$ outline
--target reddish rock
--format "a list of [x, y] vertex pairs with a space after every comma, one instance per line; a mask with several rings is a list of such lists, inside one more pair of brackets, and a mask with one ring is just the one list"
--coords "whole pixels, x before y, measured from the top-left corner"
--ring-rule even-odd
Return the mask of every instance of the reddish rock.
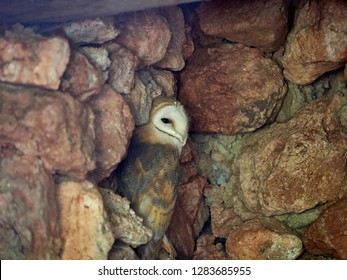
[[62, 91], [66, 91], [70, 93], [79, 100], [84, 101], [88, 99], [91, 96], [99, 92], [101, 88], [101, 81], [100, 70], [91, 63], [85, 55], [79, 52], [74, 52], [71, 58], [63, 78], [61, 88]]
[[280, 68], [271, 59], [263, 57], [259, 50], [241, 45], [222, 44], [212, 47], [197, 49], [180, 76], [180, 82], [179, 99], [186, 108], [192, 120], [191, 127], [193, 131], [202, 132], [234, 134], [252, 131], [272, 121], [278, 112], [287, 89]]
[[225, 251], [224, 253], [223, 245], [220, 243], [215, 244], [215, 242], [216, 238], [212, 235], [208, 235], [204, 234], [199, 237], [197, 241], [196, 251], [194, 253], [193, 259], [196, 260], [225, 260], [226, 258]]
[[129, 108], [123, 97], [113, 90], [109, 85], [105, 85], [102, 89], [100, 93], [92, 98], [89, 103], [95, 115], [95, 133], [96, 137], [95, 141], [96, 151], [96, 170], [93, 172], [94, 178], [97, 182], [110, 175], [112, 171], [116, 168], [118, 164], [125, 156], [134, 128], [134, 121]]
[[164, 57], [171, 38], [171, 34], [169, 26], [165, 18], [152, 10], [146, 10], [129, 14], [118, 20], [125, 20], [124, 25], [119, 36], [116, 38], [116, 42], [124, 46], [133, 52], [140, 60], [140, 67], [144, 67], [155, 63], [159, 61]]
[[193, 39], [191, 33], [192, 29], [190, 25], [185, 24], [185, 30], [186, 38], [182, 46], [182, 53], [184, 60], [188, 60], [192, 55], [195, 49]]
[[96, 19], [89, 19], [76, 22], [69, 23], [64, 26], [63, 29], [67, 36], [71, 40], [75, 43], [95, 43], [99, 44], [115, 39], [119, 33], [119, 30], [115, 27], [114, 22], [112, 18], [106, 19], [94, 18]]
[[105, 208], [108, 215], [108, 219], [114, 236], [116, 240], [119, 240], [133, 247], [134, 248], [146, 243], [151, 239], [152, 235], [152, 231], [148, 228], [145, 227], [142, 223], [143, 219], [137, 216], [134, 211], [130, 207], [130, 203], [127, 199], [120, 196], [116, 194], [110, 189], [99, 188], [99, 191], [102, 196]]
[[168, 230], [168, 237], [174, 246], [180, 258], [191, 258], [193, 254], [195, 245], [195, 240], [202, 228], [208, 217], [208, 212], [202, 195], [204, 186], [206, 185], [207, 181], [205, 177], [197, 176], [191, 179], [188, 183], [180, 186], [172, 220]]
[[60, 83], [60, 79], [64, 72], [69, 60], [70, 50], [68, 42], [63, 38], [58, 37], [44, 38], [34, 34], [29, 30], [16, 26], [13, 31], [9, 31], [5, 32], [5, 36], [0, 37], [0, 81], [16, 84], [41, 86], [40, 87], [54, 90], [58, 89]]
[[236, 162], [236, 175], [238, 179], [239, 195], [249, 210], [269, 216], [277, 214], [292, 213], [300, 213], [317, 205], [338, 199], [342, 193], [345, 180], [346, 166], [347, 136], [338, 123], [336, 115], [344, 101], [342, 96], [336, 93], [333, 98], [325, 99], [312, 103], [302, 110], [286, 123], [274, 125], [254, 133], [245, 138], [240, 154]]
[[315, 0], [313, 1], [302, 1], [302, 4], [297, 9], [293, 28], [288, 36], [283, 57], [284, 75], [290, 81], [296, 84], [307, 84], [311, 83], [321, 75], [329, 71], [336, 69], [344, 64], [347, 59], [347, 42], [346, 38], [347, 28], [347, 18], [346, 14], [347, 8], [347, 2], [342, 0]]
[[331, 255], [337, 258], [347, 260], [347, 197], [339, 201], [324, 211], [317, 220], [310, 225], [304, 236], [303, 241], [306, 248], [311, 254], [327, 255]]
[[185, 62], [182, 53], [182, 48], [186, 40], [185, 22], [182, 10], [176, 6], [171, 6], [160, 9], [160, 13], [166, 18], [168, 25], [169, 23], [170, 30], [172, 34], [165, 56], [156, 64], [156, 66], [174, 71], [179, 71], [183, 69], [185, 65]]
[[0, 84], [0, 98], [1, 102], [0, 111], [0, 146], [9, 145], [14, 147], [23, 154], [33, 156], [40, 157], [46, 169], [54, 173], [69, 175], [77, 179], [81, 179], [85, 178], [86, 173], [95, 168], [94, 141], [94, 116], [90, 108], [77, 101], [67, 93], [47, 91], [36, 88], [26, 89], [22, 88], [8, 87]]
[[275, 229], [271, 224], [272, 220], [269, 224], [264, 225], [261, 220], [255, 219], [257, 220], [250, 220], [231, 232], [226, 242], [226, 254], [229, 259], [242, 260], [279, 260], [283, 259], [290, 260], [296, 259], [302, 252], [302, 241], [295, 235], [291, 234], [275, 225]]
[[137, 68], [138, 64], [138, 59], [131, 51], [116, 44], [112, 44], [107, 47], [110, 53], [111, 64], [109, 70], [109, 77], [108, 81], [112, 88], [118, 92], [127, 94], [131, 92], [135, 84], [135, 72]]
[[60, 223], [63, 246], [61, 255], [62, 259], [71, 260], [80, 260], [99, 259], [106, 260], [109, 252], [114, 242], [114, 238], [105, 212], [102, 198], [96, 186], [87, 181], [78, 183], [70, 181], [60, 184], [58, 190], [58, 198]]
[[251, 0], [245, 1], [239, 0], [235, 1], [221, 0], [214, 0], [202, 4], [197, 10], [200, 19], [200, 23], [202, 31], [211, 36], [215, 36], [225, 38], [231, 41], [238, 42], [250, 46], [256, 47], [264, 51], [271, 52], [277, 50], [284, 42], [288, 29], [288, 25], [289, 1], [285, 0], [267, 0], [263, 1]]
[[58, 259], [61, 246], [60, 233], [60, 228], [57, 222], [58, 216], [55, 198], [56, 187], [50, 174], [44, 168], [41, 161], [35, 157], [27, 156], [8, 158], [0, 159], [0, 231], [0, 259]]

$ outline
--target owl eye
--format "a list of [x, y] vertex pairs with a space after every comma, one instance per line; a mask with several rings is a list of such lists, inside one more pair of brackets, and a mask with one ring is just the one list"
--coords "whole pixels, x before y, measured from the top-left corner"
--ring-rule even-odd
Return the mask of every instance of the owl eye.
[[167, 118], [161, 118], [161, 120], [164, 124], [168, 124], [172, 122]]

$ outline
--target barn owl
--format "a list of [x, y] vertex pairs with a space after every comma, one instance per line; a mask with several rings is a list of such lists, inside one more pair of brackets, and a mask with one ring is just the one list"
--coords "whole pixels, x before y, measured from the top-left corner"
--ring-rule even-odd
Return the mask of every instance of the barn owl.
[[127, 157], [116, 170], [117, 176], [117, 192], [129, 200], [132, 208], [138, 216], [142, 217], [144, 225], [152, 229], [153, 234], [151, 240], [146, 244], [139, 247], [138, 252], [140, 258], [145, 259], [153, 259], [157, 258], [166, 231], [170, 223], [177, 195], [179, 163], [179, 157], [182, 149], [186, 142], [188, 135], [188, 117], [183, 107], [178, 101], [161, 97], [159, 97], [153, 100], [153, 104], [149, 119], [147, 123], [136, 128], [130, 145]]

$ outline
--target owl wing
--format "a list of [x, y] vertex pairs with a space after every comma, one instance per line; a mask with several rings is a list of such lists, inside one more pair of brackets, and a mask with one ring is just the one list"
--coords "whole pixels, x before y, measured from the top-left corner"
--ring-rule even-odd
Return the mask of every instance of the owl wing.
[[129, 149], [128, 155], [118, 168], [120, 180], [119, 189], [120, 194], [128, 198], [134, 211], [144, 219], [144, 224], [152, 229], [153, 233], [153, 240], [158, 240], [162, 238], [170, 222], [177, 194], [178, 174], [178, 151], [174, 148], [168, 145], [160, 145], [144, 143], [133, 139]]

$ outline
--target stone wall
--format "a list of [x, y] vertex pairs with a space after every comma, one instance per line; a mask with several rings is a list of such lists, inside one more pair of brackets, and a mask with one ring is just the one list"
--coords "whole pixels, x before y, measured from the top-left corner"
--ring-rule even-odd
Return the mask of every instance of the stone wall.
[[[293, 0], [240, 1], [215, 0], [203, 3], [168, 7], [58, 24], [3, 25], [0, 30], [0, 259], [137, 259], [135, 248], [151, 239], [151, 232], [134, 213], [126, 199], [108, 189], [108, 177], [125, 157], [134, 128], [147, 122], [153, 98], [161, 95], [181, 100], [192, 119], [190, 138], [181, 155], [181, 178], [175, 210], [167, 235], [180, 259], [268, 259], [347, 258], [347, 186], [346, 181], [347, 123], [347, 3], [342, 0]], [[160, 258], [168, 258], [164, 251]]]

